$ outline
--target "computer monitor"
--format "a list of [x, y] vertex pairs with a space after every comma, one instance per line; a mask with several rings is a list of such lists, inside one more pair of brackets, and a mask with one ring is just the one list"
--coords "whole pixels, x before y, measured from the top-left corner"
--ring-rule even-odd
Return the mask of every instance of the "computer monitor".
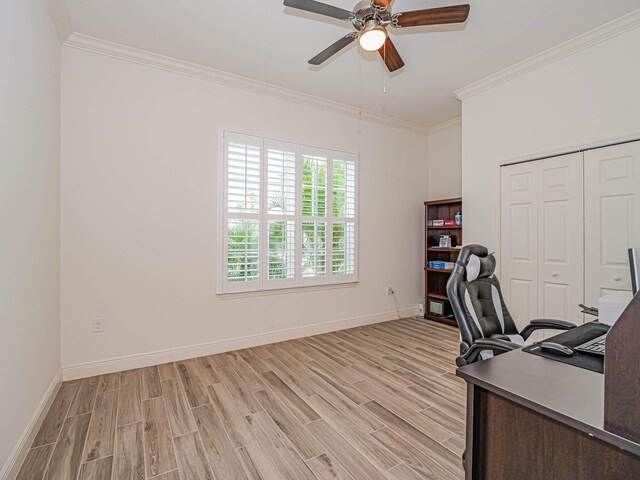
[[630, 271], [631, 276], [632, 290], [634, 296], [637, 292], [640, 285], [640, 248], [629, 248], [628, 250]]

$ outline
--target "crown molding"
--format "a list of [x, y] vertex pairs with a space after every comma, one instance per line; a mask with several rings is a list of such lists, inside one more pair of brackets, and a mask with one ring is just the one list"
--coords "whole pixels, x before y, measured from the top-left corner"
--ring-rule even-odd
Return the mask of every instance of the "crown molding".
[[366, 110], [361, 111], [358, 107], [341, 103], [230, 73], [147, 51], [74, 32], [68, 38], [64, 46], [107, 56], [200, 79], [214, 83], [240, 89], [307, 106], [341, 114], [353, 118], [360, 118], [364, 120], [392, 127], [423, 134], [428, 133], [428, 126], [403, 120], [390, 116]]
[[455, 126], [460, 125], [462, 121], [462, 117], [459, 116], [449, 120], [430, 126], [427, 130], [428, 135], [434, 134]]
[[640, 26], [640, 8], [623, 16], [542, 52], [456, 91], [455, 95], [457, 99], [462, 101], [473, 96], [554, 62], [605, 41]]
[[72, 27], [70, 17], [67, 8], [65, 0], [46, 0], [46, 4], [51, 18], [61, 43], [64, 43], [72, 33]]

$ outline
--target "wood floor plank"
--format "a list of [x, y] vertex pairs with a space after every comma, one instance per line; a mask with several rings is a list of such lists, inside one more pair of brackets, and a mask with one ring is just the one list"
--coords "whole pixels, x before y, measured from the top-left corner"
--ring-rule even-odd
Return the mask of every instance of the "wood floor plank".
[[115, 372], [117, 373], [113, 373], [102, 375], [100, 378], [98, 389], [98, 393], [103, 393], [107, 391], [114, 390], [118, 390], [120, 386], [120, 372]]
[[176, 452], [181, 480], [215, 480], [215, 478], [208, 461], [202, 442], [198, 433], [196, 432], [174, 438]]
[[50, 444], [30, 449], [21, 467], [15, 480], [42, 480], [51, 455], [54, 449], [55, 444]]
[[247, 445], [251, 440], [251, 434], [245, 418], [245, 411], [249, 412], [244, 404], [235, 400], [223, 384], [216, 384], [207, 388], [212, 403], [218, 414], [223, 421], [223, 423], [232, 443], [236, 448]]
[[215, 368], [221, 368], [228, 367], [229, 365], [223, 354], [217, 354], [213, 355], [207, 356], [207, 359], [211, 365]]
[[466, 426], [464, 421], [462, 421], [462, 417], [454, 417], [443, 412], [435, 407], [431, 407], [420, 412], [422, 415], [426, 416], [435, 421], [454, 434], [459, 436], [464, 437], [466, 433]]
[[119, 480], [145, 480], [145, 473], [143, 443], [143, 426], [141, 421], [140, 422], [123, 426], [117, 428], [116, 433], [115, 451], [113, 461], [113, 471], [112, 478]]
[[143, 401], [143, 414], [144, 422], [143, 439], [145, 462], [146, 476], [156, 476], [177, 469], [177, 465], [174, 452], [171, 432], [168, 419], [164, 398], [160, 396]]
[[[417, 448], [421, 450], [443, 468], [447, 470], [453, 475], [462, 475], [461, 465], [458, 457], [430, 437], [419, 430], [376, 402], [372, 401], [362, 406], [367, 409], [384, 423], [393, 431], [404, 438]], [[373, 437], [378, 438], [374, 431]]]
[[260, 376], [254, 371], [238, 352], [229, 352], [224, 354], [229, 364], [250, 390], [253, 392], [261, 390], [265, 388]]
[[232, 395], [237, 400], [246, 407], [247, 414], [256, 413], [262, 410], [262, 408], [255, 398], [250, 388], [238, 374], [233, 367], [226, 367], [218, 370], [222, 383]]
[[158, 476], [152, 477], [151, 477], [147, 480], [180, 480], [179, 470], [175, 470]]
[[365, 410], [335, 389], [325, 381], [319, 377], [314, 377], [308, 380], [313, 386], [316, 392], [329, 402], [336, 408], [344, 414], [353, 418], [366, 430], [370, 431], [374, 431], [384, 426], [381, 422]]
[[196, 431], [197, 429], [188, 401], [182, 387], [181, 381], [177, 378], [171, 378], [161, 382], [164, 397], [166, 404], [167, 412], [171, 430], [173, 436], [179, 436]]
[[70, 406], [76, 393], [79, 382], [64, 382], [61, 386], [33, 442], [32, 448], [56, 442]]
[[310, 396], [315, 394], [315, 390], [306, 383], [305, 379], [301, 378], [285, 365], [282, 361], [275, 357], [264, 360], [264, 362], [268, 367], [268, 371], [272, 371], [279, 377], [293, 390], [302, 397]]
[[157, 366], [142, 368], [142, 387], [141, 394], [142, 400], [146, 400], [157, 397], [162, 395], [161, 381], [160, 379], [159, 370]]
[[358, 405], [370, 401], [371, 398], [351, 386], [348, 382], [341, 378], [335, 373], [314, 362], [309, 362], [306, 366], [310, 369], [318, 376], [328, 383], [342, 394]]
[[449, 449], [457, 456], [461, 457], [465, 449], [465, 438], [454, 434], [454, 436], [442, 442], [442, 445]]
[[374, 384], [364, 381], [354, 384], [355, 387], [360, 389], [368, 394], [377, 402], [384, 407], [415, 427], [419, 429], [437, 442], [441, 442], [454, 434], [445, 428], [439, 423], [426, 416], [422, 415], [417, 411], [406, 406], [395, 397], [388, 394], [378, 387], [379, 384]]
[[116, 390], [111, 390], [98, 394], [93, 410], [84, 450], [83, 461], [86, 462], [113, 455], [115, 435], [118, 391]]
[[113, 457], [109, 456], [104, 458], [81, 464], [78, 480], [107, 480], [111, 479], [113, 462]]
[[211, 404], [209, 404], [193, 409], [193, 412], [203, 444], [204, 449], [207, 455], [212, 470], [216, 478], [244, 480], [248, 478], [237, 454], [215, 409]]
[[238, 447], [237, 451], [246, 474], [249, 480], [266, 480], [260, 475], [259, 471], [246, 447]]
[[174, 362], [158, 365], [159, 374], [161, 382], [170, 379], [174, 378], [178, 378], [178, 372]]
[[100, 380], [100, 376], [95, 376], [93, 377], [85, 378], [81, 380], [78, 390], [72, 403], [67, 416], [73, 416], [88, 413], [92, 411], [94, 402], [96, 397]]
[[448, 398], [442, 396], [422, 387], [419, 385], [414, 385], [406, 388], [406, 390], [416, 396], [430, 404], [430, 405], [455, 418], [465, 419], [465, 410], [464, 406], [458, 403], [454, 403]]
[[197, 371], [193, 364], [187, 361], [181, 361], [176, 364], [183, 387], [190, 405], [194, 408], [205, 404], [209, 401], [206, 392], [206, 388]]
[[330, 456], [342, 465], [355, 480], [385, 480], [385, 476], [375, 467], [353, 446], [342, 437], [324, 420], [320, 420], [311, 423], [306, 426], [309, 430], [327, 449]]
[[44, 480], [75, 479], [79, 471], [86, 437], [90, 420], [91, 414], [86, 414], [73, 416], [66, 419], [50, 460]]
[[142, 376], [140, 370], [134, 370], [121, 373], [121, 384], [118, 399], [118, 403], [117, 426], [126, 425], [142, 421], [141, 396], [141, 388]]
[[220, 378], [214, 367], [212, 366], [207, 357], [200, 357], [189, 361], [193, 366], [205, 386], [205, 387], [216, 383], [220, 383]]
[[275, 394], [268, 389], [262, 391], [256, 392], [256, 397], [266, 411], [278, 427], [292, 443], [303, 459], [309, 459], [317, 456], [327, 451], [302, 425], [292, 414], [290, 410], [279, 400]]
[[297, 394], [273, 372], [265, 372], [262, 376], [271, 389], [274, 391], [293, 414], [299, 420], [303, 423], [305, 423], [319, 419], [319, 415]]
[[[273, 356], [289, 367], [293, 372], [301, 378], [304, 379], [315, 375], [315, 373], [307, 368], [300, 358], [296, 358], [290, 353], [289, 349], [283, 347], [281, 343], [272, 348]], [[267, 361], [266, 357], [263, 361]]]
[[427, 453], [413, 445], [411, 441], [403, 436], [388, 428], [384, 428], [372, 434], [373, 437], [392, 451], [423, 478], [431, 480], [460, 480], [465, 477], [461, 471], [455, 474], [445, 468], [439, 463], [437, 459], [432, 457]]
[[368, 432], [362, 427], [351, 417], [343, 414], [335, 408], [320, 395], [309, 398], [309, 400], [316, 410], [321, 414], [323, 419], [346, 440], [357, 448], [368, 460], [373, 465], [383, 472], [401, 463], [399, 459], [390, 451], [370, 436]]
[[268, 477], [264, 471], [263, 477], [268, 478], [278, 478], [294, 480], [316, 480], [316, 478], [302, 458], [298, 454], [296, 450], [280, 430], [276, 426], [272, 420], [266, 412], [262, 411], [247, 417], [255, 443], [260, 450], [262, 458], [272, 463], [278, 473], [278, 477]]
[[260, 374], [270, 370], [270, 369], [264, 362], [264, 360], [259, 357], [254, 349], [245, 349], [237, 352], [245, 362], [258, 374]]
[[429, 477], [425, 477], [414, 470], [405, 463], [403, 463], [393, 468], [386, 472], [386, 476], [391, 480], [423, 480]]
[[307, 463], [317, 478], [321, 480], [353, 480], [353, 478], [342, 465], [335, 461], [327, 454], [323, 454], [306, 461]]

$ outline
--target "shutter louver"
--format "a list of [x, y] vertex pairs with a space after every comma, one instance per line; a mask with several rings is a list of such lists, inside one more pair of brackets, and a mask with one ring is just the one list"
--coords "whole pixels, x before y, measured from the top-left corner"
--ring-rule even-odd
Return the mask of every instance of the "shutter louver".
[[259, 228], [259, 221], [247, 219], [232, 219], [228, 221], [227, 266], [227, 282], [247, 282], [259, 280], [259, 245], [260, 241]]
[[268, 279], [273, 280], [290, 279], [295, 277], [295, 221], [269, 220], [268, 225], [268, 236], [269, 240], [268, 251]]
[[302, 222], [302, 232], [303, 236], [302, 243], [302, 277], [311, 277], [324, 276], [326, 271], [326, 222]]
[[295, 174], [296, 154], [295, 150], [290, 151], [268, 148], [267, 152], [268, 160], [267, 182], [268, 208], [269, 213], [288, 215], [293, 215], [295, 212]]
[[229, 213], [259, 213], [260, 209], [260, 148], [252, 145], [245, 145], [233, 142], [228, 142], [227, 187], [227, 204]]
[[327, 158], [315, 155], [303, 154], [302, 161], [302, 215], [312, 217], [324, 217], [326, 214], [327, 192]]
[[350, 222], [337, 222], [333, 224], [332, 266], [332, 273], [335, 275], [351, 275], [355, 274], [355, 225]]
[[355, 218], [355, 162], [344, 160], [333, 160], [333, 179], [332, 183], [333, 213], [333, 217], [342, 217]]

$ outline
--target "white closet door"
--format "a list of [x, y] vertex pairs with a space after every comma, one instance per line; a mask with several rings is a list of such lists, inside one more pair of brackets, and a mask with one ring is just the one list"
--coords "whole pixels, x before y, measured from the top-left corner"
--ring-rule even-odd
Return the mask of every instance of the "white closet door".
[[538, 190], [539, 177], [537, 166], [534, 161], [501, 168], [501, 273], [500, 277], [503, 296], [511, 314], [519, 328], [524, 327], [530, 319], [538, 317]]
[[582, 323], [584, 319], [578, 306], [583, 300], [583, 153], [576, 153], [534, 162], [539, 170], [539, 219], [538, 228], [539, 280], [538, 315], [542, 318], [553, 318]]
[[585, 298], [588, 305], [597, 306], [598, 298], [613, 291], [631, 290], [627, 248], [640, 246], [640, 141], [585, 152]]

